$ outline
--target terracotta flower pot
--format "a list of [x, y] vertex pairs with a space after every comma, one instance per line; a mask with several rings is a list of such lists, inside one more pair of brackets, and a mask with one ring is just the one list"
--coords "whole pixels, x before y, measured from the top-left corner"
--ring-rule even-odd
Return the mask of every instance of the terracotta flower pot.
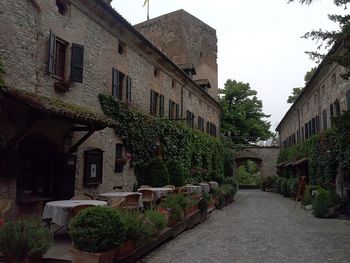
[[85, 252], [78, 250], [74, 248], [71, 248], [70, 251], [71, 251], [72, 259], [72, 263], [113, 263], [113, 261], [115, 253], [115, 249], [113, 249], [109, 251], [97, 253], [93, 253]]
[[115, 258], [121, 258], [131, 253], [136, 247], [136, 242], [133, 240], [127, 240], [125, 241], [119, 246], [121, 247], [118, 247], [115, 253]]

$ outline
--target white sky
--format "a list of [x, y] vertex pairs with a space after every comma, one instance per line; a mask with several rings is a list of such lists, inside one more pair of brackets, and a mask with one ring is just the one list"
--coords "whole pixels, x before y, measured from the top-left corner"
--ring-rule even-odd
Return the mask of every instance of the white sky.
[[[310, 40], [302, 39], [301, 35], [313, 29], [335, 29], [336, 25], [329, 20], [326, 14], [343, 12], [342, 8], [336, 8], [332, 0], [320, 0], [309, 6], [296, 3], [288, 4], [286, 0], [158, 0], [150, 0], [150, 19], [182, 8], [217, 30], [218, 44], [219, 88], [222, 88], [228, 78], [250, 83], [251, 88], [258, 91], [258, 98], [263, 101], [264, 112], [271, 115], [270, 119], [273, 130], [291, 105], [286, 103], [287, 98], [291, 94], [292, 88], [304, 85], [304, 75], [314, 64], [303, 51], [310, 50], [315, 50], [316, 44]], [[144, 0], [113, 0], [112, 4], [115, 9], [133, 25], [146, 20], [147, 15], [147, 9], [142, 7]]]

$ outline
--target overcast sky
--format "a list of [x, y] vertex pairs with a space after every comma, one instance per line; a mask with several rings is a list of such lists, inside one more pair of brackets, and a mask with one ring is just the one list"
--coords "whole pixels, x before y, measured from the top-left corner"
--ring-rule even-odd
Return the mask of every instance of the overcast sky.
[[[302, 6], [297, 3], [287, 4], [287, 0], [154, 0], [150, 0], [150, 19], [182, 8], [217, 30], [218, 42], [219, 88], [223, 87], [226, 80], [230, 78], [245, 82], [249, 82], [252, 89], [258, 90], [258, 98], [263, 101], [264, 112], [271, 115], [270, 119], [273, 130], [291, 105], [286, 103], [293, 87], [304, 86], [304, 74], [315, 65], [303, 51], [310, 50], [315, 50], [316, 44], [310, 40], [302, 39], [301, 36], [309, 30], [322, 28], [335, 29], [336, 25], [327, 19], [327, 14], [343, 12], [342, 8], [337, 8], [332, 4], [333, 0], [320, 0], [309, 6]], [[147, 9], [142, 7], [144, 0], [113, 0], [112, 6], [133, 25], [143, 21], [147, 19]]]

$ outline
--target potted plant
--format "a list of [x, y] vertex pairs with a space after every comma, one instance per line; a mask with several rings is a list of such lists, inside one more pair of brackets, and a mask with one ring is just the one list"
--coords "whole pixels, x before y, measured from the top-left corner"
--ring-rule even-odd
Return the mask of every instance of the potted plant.
[[27, 263], [41, 262], [42, 256], [46, 253], [50, 246], [52, 241], [52, 237], [48, 229], [42, 226], [41, 220], [36, 218], [24, 218], [14, 222], [9, 221], [0, 227], [0, 250], [4, 255], [6, 262], [29, 262]]
[[75, 218], [72, 219], [70, 226], [70, 233], [74, 247], [71, 250], [73, 263], [81, 263], [85, 262], [94, 263], [112, 263], [116, 249], [125, 238], [125, 228], [116, 210], [105, 207], [95, 207], [86, 209], [78, 214]]
[[157, 231], [158, 234], [160, 232], [166, 227], [167, 223], [167, 217], [162, 213], [155, 210], [147, 210], [145, 213], [146, 218], [147, 218], [152, 222], [155, 227]]

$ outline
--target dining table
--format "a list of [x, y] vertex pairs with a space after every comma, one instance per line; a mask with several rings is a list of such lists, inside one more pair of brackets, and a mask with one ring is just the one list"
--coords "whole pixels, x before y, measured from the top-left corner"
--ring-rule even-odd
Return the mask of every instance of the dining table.
[[52, 223], [54, 223], [61, 226], [68, 227], [69, 223], [71, 210], [75, 207], [81, 205], [105, 206], [107, 206], [107, 202], [103, 201], [93, 200], [62, 200], [58, 201], [54, 201], [48, 202], [45, 204], [42, 216], [42, 219], [50, 219]]
[[138, 189], [138, 191], [147, 189], [148, 190], [152, 190], [155, 194], [157, 200], [168, 195], [170, 193], [174, 191], [174, 189], [170, 187], [150, 187], [146, 188]]
[[199, 183], [199, 185], [202, 189], [202, 192], [207, 193], [211, 192], [210, 191], [210, 187], [208, 183]]
[[202, 187], [198, 185], [193, 185], [187, 184], [186, 186], [185, 184], [186, 191], [189, 193], [202, 193]]
[[111, 199], [119, 197], [124, 198], [129, 195], [134, 194], [139, 194], [138, 204], [138, 208], [143, 208], [143, 197], [141, 193], [135, 192], [105, 192], [107, 193], [102, 193], [98, 194], [98, 197], [102, 199], [111, 200]]

